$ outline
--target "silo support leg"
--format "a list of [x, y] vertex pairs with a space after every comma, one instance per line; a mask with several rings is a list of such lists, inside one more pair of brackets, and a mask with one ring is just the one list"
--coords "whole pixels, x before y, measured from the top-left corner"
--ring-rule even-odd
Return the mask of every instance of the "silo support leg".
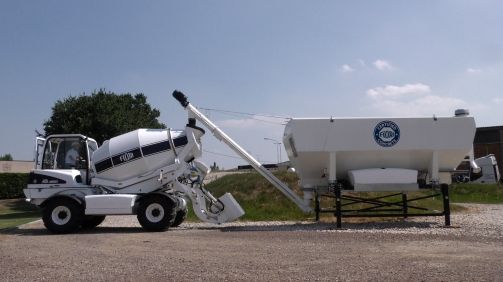
[[320, 217], [320, 198], [318, 192], [316, 192], [315, 195], [315, 213], [316, 219], [314, 220], [319, 221]]
[[341, 200], [341, 190], [342, 186], [340, 183], [336, 183], [334, 189], [335, 187], [336, 207], [336, 226], [337, 228], [341, 228], [342, 222]]

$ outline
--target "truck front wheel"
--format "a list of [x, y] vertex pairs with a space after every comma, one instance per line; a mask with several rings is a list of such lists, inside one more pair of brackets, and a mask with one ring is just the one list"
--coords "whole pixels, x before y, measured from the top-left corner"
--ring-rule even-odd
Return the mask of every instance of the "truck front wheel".
[[150, 196], [147, 196], [141, 200], [137, 213], [137, 217], [139, 222], [144, 229], [148, 231], [163, 231], [167, 229], [173, 222], [176, 215], [176, 211], [174, 203], [166, 197], [159, 195], [154, 195]]
[[75, 201], [71, 199], [67, 198], [59, 198], [51, 200], [43, 209], [43, 214], [42, 218], [45, 226], [48, 230], [54, 233], [60, 234], [74, 232], [79, 228], [83, 214], [83, 207]]

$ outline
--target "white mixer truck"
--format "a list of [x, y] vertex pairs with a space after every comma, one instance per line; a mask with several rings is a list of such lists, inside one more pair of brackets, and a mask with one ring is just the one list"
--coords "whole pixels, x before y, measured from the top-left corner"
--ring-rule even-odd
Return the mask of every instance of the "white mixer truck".
[[160, 231], [180, 225], [185, 219], [187, 212], [187, 197], [191, 201], [196, 215], [203, 221], [217, 223], [232, 221], [243, 215], [244, 211], [229, 193], [217, 199], [210, 194], [202, 185], [204, 177], [211, 170], [198, 159], [201, 155], [201, 137], [205, 132], [202, 128], [198, 127], [194, 118], [190, 118], [184, 130], [160, 129], [140, 129], [118, 136], [106, 141], [99, 147], [94, 139], [78, 134], [60, 134], [36, 139], [36, 168], [30, 173], [27, 188], [23, 190], [28, 201], [42, 208], [43, 221], [46, 228], [55, 233], [66, 233], [76, 231], [79, 227], [90, 228], [97, 226], [104, 220], [106, 215], [121, 215], [136, 214], [139, 222], [143, 228], [149, 231]]
[[[99, 149], [96, 140], [79, 134], [60, 134], [36, 139], [36, 165], [29, 178], [29, 182], [24, 192], [28, 201], [42, 208], [44, 225], [53, 233], [67, 233], [82, 228], [91, 228], [100, 224], [107, 215], [136, 215], [141, 226], [148, 231], [160, 231], [182, 224], [187, 214], [187, 198], [191, 201], [196, 216], [203, 221], [218, 224], [235, 220], [245, 213], [231, 194], [227, 193], [217, 199], [203, 187], [203, 179], [211, 170], [198, 159], [201, 155], [201, 138], [206, 131], [195, 124], [197, 119], [219, 140], [225, 143], [301, 209], [305, 212], [313, 211], [311, 204], [314, 197], [316, 217], [323, 211], [319, 206], [319, 197], [325, 190], [336, 195], [336, 210], [326, 210], [337, 215], [337, 227], [341, 226], [343, 190], [360, 191], [396, 191], [405, 193], [423, 188], [442, 188], [444, 212], [431, 214], [445, 216], [447, 225], [451, 225], [447, 187], [450, 182], [450, 173], [471, 149], [475, 131], [475, 121], [465, 110], [456, 111], [456, 117], [409, 118], [383, 119], [379, 118], [353, 119], [320, 118], [316, 119], [291, 119], [286, 126], [283, 139], [287, 153], [299, 177], [303, 196], [299, 196], [263, 166], [193, 106], [188, 101], [183, 93], [174, 90], [173, 95], [188, 112], [188, 122], [184, 130], [160, 129], [140, 129], [106, 140]], [[399, 205], [374, 199], [360, 201], [374, 203], [377, 207]], [[407, 215], [408, 203], [414, 199], [404, 199], [400, 206]], [[478, 169], [470, 153], [472, 168]], [[356, 197], [346, 198], [354, 202]]]

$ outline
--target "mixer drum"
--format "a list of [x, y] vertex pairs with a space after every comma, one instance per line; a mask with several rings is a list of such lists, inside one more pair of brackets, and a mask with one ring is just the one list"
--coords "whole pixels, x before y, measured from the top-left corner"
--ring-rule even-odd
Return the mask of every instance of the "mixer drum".
[[[92, 158], [93, 167], [97, 178], [113, 181], [121, 181], [146, 174], [162, 167], [174, 164], [175, 160], [175, 154], [172, 149], [174, 145], [176, 151], [180, 151], [188, 142], [185, 132], [181, 130], [159, 129], [139, 129], [134, 131], [118, 136], [104, 142], [102, 146], [93, 153]], [[168, 139], [171, 134], [172, 142]]]

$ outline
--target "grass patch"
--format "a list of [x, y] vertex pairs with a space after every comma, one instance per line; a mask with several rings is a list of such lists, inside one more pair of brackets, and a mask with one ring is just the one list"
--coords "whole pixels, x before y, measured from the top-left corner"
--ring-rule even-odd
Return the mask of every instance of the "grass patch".
[[[241, 219], [247, 221], [282, 220], [303, 220], [314, 219], [314, 213], [309, 214], [305, 214], [294, 204], [268, 182], [267, 180], [257, 173], [251, 172], [224, 176], [210, 183], [206, 187], [214, 196], [218, 197], [227, 192], [231, 193], [244, 209], [246, 213]], [[481, 203], [486, 204], [503, 203], [503, 186], [495, 184], [453, 184], [449, 190], [451, 202], [451, 212], [460, 212], [466, 209], [454, 203]], [[410, 202], [409, 205], [414, 205], [426, 208], [432, 210], [441, 211], [443, 208], [442, 197], [438, 196], [433, 198]], [[274, 174], [300, 195], [300, 190], [298, 186], [298, 177], [294, 174], [283, 172], [278, 172]], [[414, 192], [407, 193], [409, 199], [428, 195], [434, 192], [430, 190]], [[366, 192], [368, 193], [356, 193], [353, 195], [363, 197], [376, 197], [384, 195], [383, 193]], [[328, 207], [333, 206], [335, 200], [324, 198], [322, 201], [322, 207]], [[195, 221], [199, 221], [189, 207], [189, 213], [188, 220]], [[385, 200], [391, 202], [401, 201], [401, 196], [395, 196]], [[325, 219], [335, 217], [331, 213], [323, 213], [319, 215]], [[351, 208], [364, 208], [366, 204], [357, 204]], [[412, 213], [423, 213], [425, 212], [413, 209], [408, 210]]]
[[461, 184], [455, 184], [451, 185], [450, 190], [450, 197], [452, 202], [461, 203], [473, 203], [492, 204], [496, 204], [503, 203], [503, 185], [499, 184], [474, 184], [465, 183]]
[[[314, 218], [314, 214], [305, 214], [293, 203], [274, 187], [263, 177], [257, 173], [254, 172], [250, 173], [243, 173], [224, 176], [212, 182], [205, 186], [215, 197], [219, 197], [227, 192], [231, 193], [245, 211], [245, 215], [240, 219], [247, 221], [287, 220], [302, 220]], [[275, 175], [290, 187], [300, 193], [297, 182], [299, 180], [295, 174], [280, 172]], [[190, 208], [188, 220], [199, 221]]]
[[10, 199], [6, 200], [0, 200], [0, 230], [3, 229], [12, 228], [41, 218], [41, 212], [36, 206], [26, 202], [25, 199]]

